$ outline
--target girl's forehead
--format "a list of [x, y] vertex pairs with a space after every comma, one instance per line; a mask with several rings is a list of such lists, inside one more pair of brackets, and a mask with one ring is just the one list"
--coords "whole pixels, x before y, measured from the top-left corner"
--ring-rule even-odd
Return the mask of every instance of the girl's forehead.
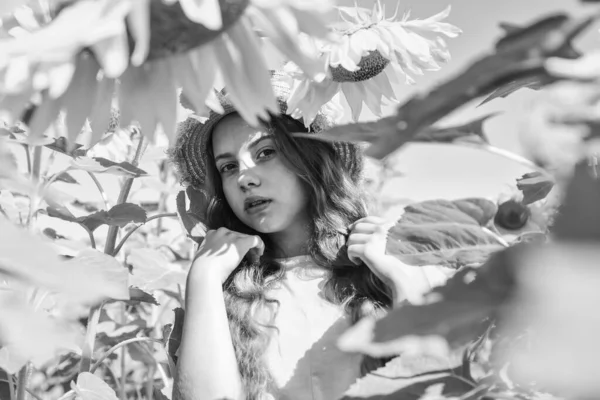
[[232, 114], [222, 119], [214, 128], [212, 134], [212, 141], [213, 151], [215, 155], [225, 152], [232, 152], [237, 151], [250, 145], [260, 139], [266, 136], [272, 136], [265, 127], [253, 127], [236, 114]]

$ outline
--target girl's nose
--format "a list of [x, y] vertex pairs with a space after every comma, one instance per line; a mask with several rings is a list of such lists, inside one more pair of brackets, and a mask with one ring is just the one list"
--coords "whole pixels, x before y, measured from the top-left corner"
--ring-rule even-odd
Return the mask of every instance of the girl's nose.
[[257, 187], [260, 186], [260, 180], [258, 176], [250, 169], [241, 169], [238, 179], [238, 184], [240, 188], [244, 191], [249, 189], [253, 187]]

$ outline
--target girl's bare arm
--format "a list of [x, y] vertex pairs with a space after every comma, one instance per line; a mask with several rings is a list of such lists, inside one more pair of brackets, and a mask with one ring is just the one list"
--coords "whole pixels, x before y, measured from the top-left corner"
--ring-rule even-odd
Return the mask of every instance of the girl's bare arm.
[[229, 329], [222, 289], [221, 278], [207, 269], [192, 268], [187, 280], [185, 317], [173, 393], [173, 400], [232, 400], [245, 399], [243, 388]]

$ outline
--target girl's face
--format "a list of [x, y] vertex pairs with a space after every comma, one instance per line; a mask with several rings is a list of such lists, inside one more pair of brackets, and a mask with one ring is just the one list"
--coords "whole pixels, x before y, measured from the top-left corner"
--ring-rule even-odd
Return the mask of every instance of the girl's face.
[[264, 129], [250, 127], [238, 114], [232, 114], [219, 122], [213, 130], [212, 147], [216, 169], [221, 178], [224, 195], [233, 212], [244, 224], [258, 232], [268, 234], [277, 233], [286, 231], [291, 232], [305, 227], [307, 223], [307, 196], [301, 181], [286, 165], [283, 156], [277, 149], [271, 134]]

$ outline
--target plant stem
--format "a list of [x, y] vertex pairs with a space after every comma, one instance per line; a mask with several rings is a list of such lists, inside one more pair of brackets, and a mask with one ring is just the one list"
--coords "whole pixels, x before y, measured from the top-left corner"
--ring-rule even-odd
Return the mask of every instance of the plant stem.
[[[104, 252], [110, 255], [114, 253], [117, 235], [119, 230], [119, 226], [110, 226], [108, 232]], [[132, 186], [134, 178], [127, 178], [124, 182], [122, 187], [117, 201], [117, 205], [124, 203], [126, 201]], [[132, 165], [137, 166], [146, 147], [147, 143], [141, 133], [137, 149], [134, 158], [131, 163]]]
[[110, 205], [107, 194], [106, 193], [102, 185], [97, 178], [93, 172], [87, 171], [88, 174], [94, 182], [99, 191], [104, 203], [106, 210], [110, 210]]
[[116, 344], [103, 354], [99, 359], [92, 367], [89, 372], [94, 373], [96, 369], [100, 366], [102, 362], [114, 352], [120, 348], [125, 346], [131, 343], [138, 342], [153, 342], [158, 343], [162, 345], [162, 341], [158, 339], [151, 338], [145, 337], [137, 337], [135, 338], [128, 339]]
[[8, 380], [6, 381], [8, 384], [10, 396], [10, 400], [16, 400], [15, 383], [12, 376], [7, 373], [6, 374]]
[[90, 241], [92, 249], [96, 249], [96, 245], [95, 240], [93, 233], [88, 227], [81, 223], [79, 223], [80, 226], [84, 229], [85, 229], [89, 236]]
[[120, 387], [119, 394], [119, 396], [120, 400], [126, 400], [126, 362], [125, 358], [126, 354], [126, 348], [122, 346], [120, 359], [121, 365]]
[[146, 222], [136, 226], [133, 228], [124, 236], [116, 247], [112, 255], [113, 255], [115, 258], [118, 253], [128, 238], [138, 229], [143, 225], [155, 219], [157, 219], [165, 217], [177, 217], [177, 213], [162, 213], [164, 214], [159, 214], [149, 217], [146, 221]]
[[27, 400], [27, 393], [26, 389], [28, 382], [31, 370], [31, 365], [29, 362], [23, 367], [22, 367], [18, 374], [17, 393], [17, 400]]
[[95, 307], [90, 310], [86, 332], [85, 340], [82, 349], [82, 354], [80, 368], [80, 372], [89, 372], [94, 349], [95, 343], [96, 330], [102, 308], [103, 304], [102, 302], [101, 304]]
[[41, 397], [40, 397], [36, 394], [31, 391], [31, 390], [26, 388], [27, 393], [31, 396], [35, 398], [37, 400], [42, 400]]
[[29, 146], [24, 144], [23, 147], [23, 148], [25, 152], [27, 168], [29, 174], [31, 177], [32, 169], [32, 163], [31, 159], [30, 148]]

